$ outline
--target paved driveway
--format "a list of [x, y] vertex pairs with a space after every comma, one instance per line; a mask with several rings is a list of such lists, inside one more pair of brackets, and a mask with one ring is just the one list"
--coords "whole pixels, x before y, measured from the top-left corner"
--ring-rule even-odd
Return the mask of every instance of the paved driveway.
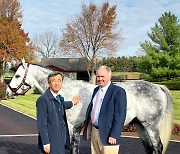
[[[37, 152], [37, 135], [36, 120], [33, 119], [14, 111], [1, 105], [0, 106], [0, 154], [36, 154]], [[134, 138], [127, 138], [123, 137], [122, 142], [120, 154], [145, 154], [142, 143], [140, 139]], [[166, 154], [179, 154], [180, 152], [180, 142], [170, 142], [168, 149]], [[80, 149], [80, 154], [90, 154], [90, 143], [82, 140], [81, 142]]]

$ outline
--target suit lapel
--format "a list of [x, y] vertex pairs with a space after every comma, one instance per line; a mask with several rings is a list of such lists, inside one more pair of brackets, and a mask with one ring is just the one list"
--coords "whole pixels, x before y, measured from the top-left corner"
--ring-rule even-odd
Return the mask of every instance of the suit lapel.
[[105, 108], [107, 107], [107, 103], [109, 103], [113, 92], [113, 86], [115, 86], [111, 83], [108, 88], [104, 97], [101, 108], [100, 112]]
[[97, 87], [96, 88], [94, 91], [92, 98], [93, 101], [94, 97], [99, 89], [99, 86]]
[[56, 108], [59, 109], [60, 105], [58, 101], [59, 100], [56, 100], [50, 91], [49, 87], [46, 92], [47, 92], [48, 98], [50, 99], [50, 103], [54, 103]]
[[88, 114], [89, 119], [90, 117], [90, 116], [92, 109], [93, 105], [93, 101], [94, 97], [97, 92], [99, 88], [99, 86], [95, 88], [91, 98], [91, 100], [87, 110]]
[[[57, 110], [62, 109], [60, 106], [60, 102], [59, 104], [58, 99], [57, 101], [55, 97], [54, 99], [54, 97], [50, 91], [49, 88], [46, 90], [46, 93], [49, 99], [51, 104], [53, 105], [54, 103], [54, 105]], [[63, 112], [58, 112], [59, 115], [60, 113], [63, 117], [65, 114], [64, 105], [64, 99], [62, 96], [61, 99], [60, 99], [63, 105]], [[64, 111], [64, 115], [63, 114]]]

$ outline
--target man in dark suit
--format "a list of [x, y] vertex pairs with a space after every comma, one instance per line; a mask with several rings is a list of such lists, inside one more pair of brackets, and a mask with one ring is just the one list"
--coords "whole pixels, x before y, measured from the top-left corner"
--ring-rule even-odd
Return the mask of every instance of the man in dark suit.
[[53, 73], [48, 76], [48, 80], [49, 88], [38, 98], [36, 103], [37, 111], [37, 124], [39, 133], [38, 140], [38, 153], [41, 154], [65, 154], [65, 148], [71, 147], [70, 146], [70, 141], [69, 134], [66, 117], [65, 109], [68, 109], [79, 102], [79, 96], [74, 96], [72, 100], [73, 101], [69, 101], [65, 102], [62, 96], [58, 95], [58, 93], [62, 86], [63, 78], [62, 74], [58, 72], [54, 72], [56, 73]]
[[91, 153], [94, 154], [118, 154], [120, 142], [121, 138], [120, 137], [123, 127], [126, 115], [126, 105], [127, 107], [126, 93], [124, 89], [111, 83], [111, 70], [109, 67], [105, 66], [101, 66], [97, 71], [96, 75], [98, 86], [94, 90], [91, 101], [88, 107], [86, 114], [86, 118], [84, 128], [84, 132], [83, 136], [85, 140], [92, 138], [91, 139]]

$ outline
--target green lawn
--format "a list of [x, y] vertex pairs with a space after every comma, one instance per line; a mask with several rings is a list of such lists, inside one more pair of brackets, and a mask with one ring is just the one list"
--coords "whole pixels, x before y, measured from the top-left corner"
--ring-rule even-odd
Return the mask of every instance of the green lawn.
[[36, 103], [35, 103], [37, 99], [40, 95], [38, 94], [33, 94], [27, 93], [26, 95], [22, 96], [18, 96], [14, 99], [2, 100], [0, 103], [4, 105], [19, 111], [28, 115], [32, 117], [36, 118]]
[[174, 119], [175, 123], [176, 123], [180, 124], [180, 91], [176, 90], [178, 91], [173, 90], [171, 91], [173, 98], [173, 100], [174, 104], [173, 102], [174, 114]]
[[5, 74], [5, 78], [12, 78], [14, 76], [14, 72], [12, 71], [7, 72]]
[[[11, 107], [9, 108], [14, 108], [14, 109], [19, 111], [23, 113], [25, 113], [35, 118], [36, 118], [36, 110], [35, 103], [37, 99], [40, 95], [38, 94], [32, 94], [28, 93], [24, 96], [19, 96], [15, 98], [17, 99], [14, 99], [2, 100], [0, 103], [4, 105]], [[175, 90], [171, 91], [171, 92], [173, 96], [174, 104], [173, 102], [174, 112], [174, 119], [175, 123], [176, 123], [180, 124], [180, 91], [174, 91]]]

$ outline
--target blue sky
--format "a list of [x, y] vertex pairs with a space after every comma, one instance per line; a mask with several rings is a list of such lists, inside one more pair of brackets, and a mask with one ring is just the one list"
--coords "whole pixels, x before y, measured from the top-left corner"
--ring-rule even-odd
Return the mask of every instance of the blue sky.
[[[159, 17], [166, 11], [170, 11], [175, 14], [180, 21], [180, 0], [109, 0], [110, 6], [117, 5], [117, 21], [119, 22], [118, 29], [121, 29], [124, 40], [120, 44], [117, 51], [116, 56], [137, 56], [142, 54], [139, 43], [144, 41], [148, 39], [147, 32], [150, 32], [150, 28], [157, 22]], [[24, 28], [25, 32], [29, 33], [30, 38], [32, 38], [36, 35], [51, 31], [55, 32], [61, 39], [61, 33], [60, 29], [65, 28], [66, 23], [67, 23], [75, 18], [75, 16], [81, 13], [82, 3], [87, 5], [92, 2], [100, 6], [108, 0], [19, 0], [22, 8], [23, 13], [22, 26]]]

